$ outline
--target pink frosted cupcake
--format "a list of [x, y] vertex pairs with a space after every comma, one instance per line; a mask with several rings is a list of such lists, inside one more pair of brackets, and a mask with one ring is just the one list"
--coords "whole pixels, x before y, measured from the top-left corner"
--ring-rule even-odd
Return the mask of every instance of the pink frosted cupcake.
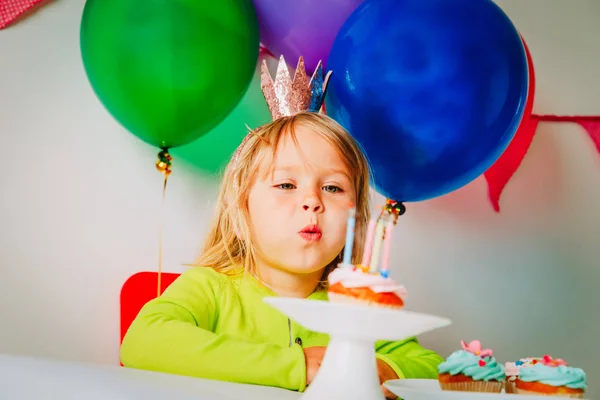
[[353, 303], [397, 309], [403, 309], [406, 295], [406, 291], [404, 287], [398, 284], [393, 280], [378, 273], [363, 272], [359, 268], [347, 267], [338, 267], [329, 274], [328, 281], [329, 281], [328, 296], [330, 301], [340, 303]]

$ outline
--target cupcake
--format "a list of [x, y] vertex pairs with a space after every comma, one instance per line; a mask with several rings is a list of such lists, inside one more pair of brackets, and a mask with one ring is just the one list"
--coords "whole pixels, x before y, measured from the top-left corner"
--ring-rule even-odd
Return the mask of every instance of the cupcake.
[[515, 393], [515, 382], [519, 374], [520, 368], [527, 368], [532, 366], [536, 364], [542, 360], [542, 358], [537, 358], [530, 357], [526, 358], [522, 358], [514, 362], [505, 362], [505, 373], [506, 377], [505, 386], [505, 393]]
[[587, 381], [585, 372], [579, 368], [569, 367], [565, 361], [561, 359], [554, 359], [546, 354], [542, 360], [529, 368], [520, 369], [519, 374], [514, 384], [516, 394], [539, 395], [572, 398], [583, 398], [584, 394], [587, 389]]
[[399, 309], [403, 308], [406, 291], [404, 287], [396, 284], [391, 278], [382, 276], [380, 273], [374, 273], [364, 272], [358, 268], [346, 266], [342, 266], [337, 268], [330, 273], [328, 279], [329, 284], [328, 295], [330, 301], [340, 303], [353, 303]]
[[501, 393], [505, 376], [504, 367], [492, 356], [493, 352], [489, 349], [482, 350], [481, 341], [475, 340], [468, 344], [461, 340], [462, 349], [454, 352], [443, 362], [438, 367], [438, 379], [442, 390], [457, 391]]

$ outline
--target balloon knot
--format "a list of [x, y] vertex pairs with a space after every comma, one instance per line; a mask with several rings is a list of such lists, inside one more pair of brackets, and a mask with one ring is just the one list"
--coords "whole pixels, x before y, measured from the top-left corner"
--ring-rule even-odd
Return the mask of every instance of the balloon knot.
[[165, 148], [160, 152], [158, 154], [158, 159], [156, 162], [156, 167], [158, 171], [162, 173], [167, 177], [171, 174], [171, 164], [172, 158], [168, 151], [169, 150]]
[[387, 198], [385, 207], [383, 205], [382, 213], [392, 217], [395, 225], [397, 221], [398, 217], [402, 215], [406, 212], [406, 208], [402, 202], [393, 201]]

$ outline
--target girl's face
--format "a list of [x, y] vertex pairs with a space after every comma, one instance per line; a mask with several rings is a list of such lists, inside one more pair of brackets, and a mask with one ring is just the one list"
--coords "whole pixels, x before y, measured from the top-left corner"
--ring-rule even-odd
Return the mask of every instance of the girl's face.
[[356, 196], [349, 170], [343, 162], [335, 148], [322, 137], [308, 128], [300, 125], [295, 127], [296, 143], [288, 133], [280, 139], [276, 151], [272, 171], [265, 165], [261, 166], [266, 173], [259, 174], [257, 179], [250, 191], [248, 201], [251, 232], [258, 256], [257, 268], [273, 268], [295, 274], [311, 274], [322, 270], [339, 255], [345, 244], [346, 226], [350, 204], [355, 202]]

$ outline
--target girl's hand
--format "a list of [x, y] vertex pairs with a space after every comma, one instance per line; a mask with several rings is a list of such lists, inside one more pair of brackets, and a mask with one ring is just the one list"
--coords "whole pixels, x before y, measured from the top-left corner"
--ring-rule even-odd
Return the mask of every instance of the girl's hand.
[[377, 358], [377, 365], [378, 373], [382, 391], [386, 399], [391, 400], [397, 399], [397, 396], [383, 386], [383, 383], [388, 380], [398, 379], [397, 375], [394, 371], [388, 364], [381, 360]]
[[310, 385], [316, 376], [320, 367], [325, 353], [326, 347], [322, 346], [316, 346], [312, 347], [303, 348], [304, 352], [306, 365], [306, 384]]

